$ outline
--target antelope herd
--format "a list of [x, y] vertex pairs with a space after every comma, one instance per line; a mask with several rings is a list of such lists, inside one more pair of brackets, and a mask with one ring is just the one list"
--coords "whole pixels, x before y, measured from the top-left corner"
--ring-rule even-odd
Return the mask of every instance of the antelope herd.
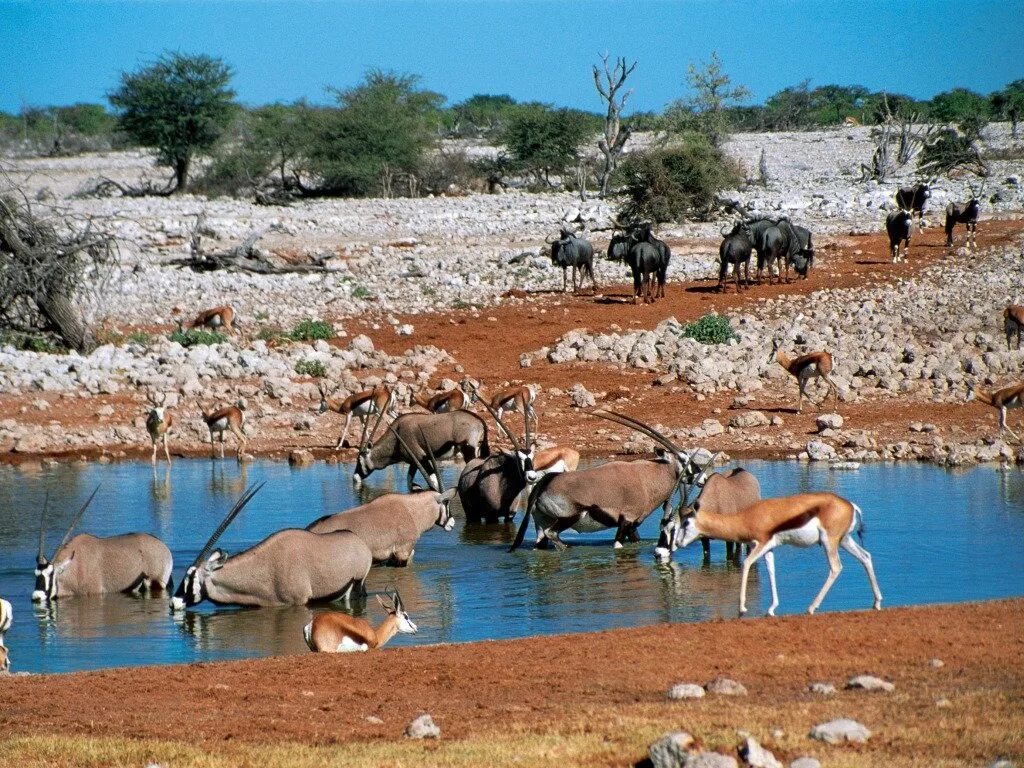
[[[638, 527], [660, 506], [663, 513], [654, 558], [667, 562], [675, 550], [700, 538], [708, 562], [711, 540], [726, 541], [728, 559], [738, 558], [745, 544], [739, 584], [739, 613], [745, 614], [748, 573], [763, 558], [771, 588], [770, 616], [778, 606], [773, 550], [782, 545], [823, 547], [830, 573], [807, 611], [817, 610], [842, 569], [838, 549], [844, 549], [864, 566], [877, 610], [883, 601], [870, 554], [852, 539], [864, 516], [857, 504], [828, 492], [762, 499], [757, 478], [744, 468], [712, 473], [714, 455], [682, 448], [642, 420], [608, 409], [593, 409], [589, 415], [642, 433], [660, 446], [654, 459], [613, 461], [578, 470], [580, 452], [566, 445], [538, 449], [538, 387], [526, 384], [508, 386], [487, 396], [467, 378], [459, 386], [435, 394], [422, 390], [409, 395], [410, 411], [400, 414], [396, 388], [381, 384], [342, 395], [321, 381], [319, 411], [345, 417], [335, 450], [345, 449], [353, 418], [361, 430], [352, 480], [360, 484], [378, 470], [395, 464], [408, 464], [408, 493], [387, 493], [363, 505], [320, 517], [303, 528], [284, 528], [234, 555], [214, 546], [263, 485], [252, 486], [238, 499], [186, 569], [169, 603], [173, 612], [203, 603], [246, 606], [302, 605], [365, 597], [365, 581], [373, 565], [408, 566], [420, 538], [434, 527], [450, 533], [456, 525], [450, 502], [458, 495], [467, 524], [511, 523], [524, 496], [526, 504], [510, 552], [521, 546], [532, 520], [537, 548], [568, 546], [559, 535], [570, 529], [585, 534], [611, 529], [614, 549], [639, 540]], [[103, 538], [84, 533], [70, 537], [98, 492], [94, 491], [74, 517], [51, 557], [44, 555], [48, 496], [42, 508], [32, 601], [42, 603], [113, 592], [164, 592], [173, 588], [171, 552], [159, 539], [141, 531]], [[760, 217], [738, 221], [723, 241], [720, 288], [732, 263], [739, 291], [739, 265], [748, 266], [753, 250], [758, 252], [757, 283], [765, 267], [781, 282], [791, 266], [804, 278], [815, 256], [810, 232], [782, 218]], [[379, 649], [396, 634], [418, 631], [397, 591], [386, 591], [387, 600], [376, 596], [386, 616], [378, 626], [338, 611], [317, 613], [303, 630], [304, 639], [311, 651], [331, 653]], [[670, 248], [651, 234], [650, 225], [633, 225], [611, 239], [608, 258], [624, 260], [634, 271], [634, 298], [652, 302], [663, 295]], [[838, 387], [832, 379], [833, 357], [825, 349], [790, 357], [774, 337], [767, 365], [778, 364], [798, 381], [797, 414], [813, 378], [821, 380], [838, 405]], [[898, 209], [885, 220], [894, 262], [905, 259], [914, 217], [924, 228], [924, 205], [931, 193], [926, 184], [897, 192]], [[222, 459], [226, 432], [234, 434], [239, 461], [247, 445], [245, 403], [198, 411], [208, 431], [213, 459], [219, 433]], [[149, 392], [146, 425], [155, 466], [160, 446], [170, 465], [169, 437], [178, 426], [164, 393]], [[581, 270], [593, 280], [592, 246], [564, 228], [558, 241], [552, 241], [552, 258], [565, 270]], [[989, 392], [970, 386], [967, 397], [998, 409], [1000, 431], [1018, 437], [1007, 424], [1007, 410], [1022, 407], [1024, 383]], [[981, 192], [946, 208], [946, 243], [951, 246], [955, 224], [966, 225], [969, 247], [975, 247]], [[234, 332], [237, 321], [231, 305], [201, 312], [190, 325]], [[1008, 305], [1003, 316], [1007, 347], [1020, 346], [1024, 307]], [[11, 603], [0, 598], [0, 672], [11, 666], [4, 638], [14, 618]], [[455, 457], [465, 463], [454, 488], [444, 488], [439, 461]], [[486, 419], [471, 409], [479, 403], [510, 446], [493, 450]], [[505, 421], [509, 412], [523, 416], [523, 437]], [[415, 485], [418, 472], [426, 487]]]

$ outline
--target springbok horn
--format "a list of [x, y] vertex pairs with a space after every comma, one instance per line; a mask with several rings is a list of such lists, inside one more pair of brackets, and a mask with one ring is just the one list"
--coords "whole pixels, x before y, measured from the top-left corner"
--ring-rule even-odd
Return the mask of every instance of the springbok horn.
[[41, 563], [45, 560], [44, 553], [44, 547], [45, 519], [48, 507], [49, 489], [47, 488], [44, 498], [44, 504], [41, 513], [39, 535], [39, 542], [37, 558], [37, 563]]
[[400, 611], [404, 610], [403, 602], [396, 587], [392, 589], [394, 603], [397, 609]]
[[438, 466], [436, 458], [431, 445], [427, 440], [423, 432], [422, 427], [418, 427], [420, 437], [427, 450], [431, 463], [432, 468], [436, 471], [436, 478], [438, 487], [437, 491], [443, 494], [445, 490], [441, 476], [441, 471]]
[[54, 557], [68, 540], [73, 530], [80, 521], [86, 510], [99, 490], [100, 484], [98, 484], [92, 493], [72, 520], [72, 522], [54, 552]]
[[387, 429], [393, 433], [409, 457], [410, 461], [416, 468], [420, 472], [428, 486], [435, 490], [431, 486], [429, 475], [410, 447], [395, 428], [393, 423], [388, 425]]
[[671, 451], [677, 453], [681, 452], [679, 448], [666, 437], [649, 426], [643, 423], [617, 412], [601, 410], [590, 411], [589, 414], [630, 427], [644, 434], [658, 442]]
[[265, 485], [265, 481], [250, 486], [234, 505], [203, 547], [193, 562], [192, 567], [197, 566], [209, 553], [216, 542], [235, 518], [255, 495]]
[[478, 389], [474, 388], [478, 401], [482, 403], [486, 409], [494, 419], [498, 426], [508, 438], [517, 451], [524, 450], [512, 432], [502, 420], [498, 417], [496, 412], [484, 398], [480, 394]]

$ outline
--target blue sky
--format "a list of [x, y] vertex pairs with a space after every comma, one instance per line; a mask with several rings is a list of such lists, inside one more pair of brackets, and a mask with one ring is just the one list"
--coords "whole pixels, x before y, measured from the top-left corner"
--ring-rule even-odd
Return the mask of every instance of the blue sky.
[[220, 56], [235, 69], [234, 87], [243, 103], [255, 104], [304, 98], [324, 103], [324, 86], [348, 87], [358, 82], [369, 67], [422, 75], [424, 85], [456, 102], [477, 93], [508, 93], [518, 100], [536, 100], [595, 110], [600, 107], [589, 72], [601, 52], [638, 59], [631, 108], [655, 111], [684, 94], [683, 82], [689, 61], [704, 61], [716, 49], [735, 82], [745, 84], [758, 102], [780, 89], [810, 77], [812, 86], [830, 83], [854, 84], [924, 97], [959, 85], [986, 93], [1024, 75], [1024, 4], [1018, 0], [985, 1], [791, 0], [782, 2], [714, 0], [469, 0], [263, 1], [221, 0], [217, 2], [62, 0], [0, 0], [0, 111], [17, 111], [22, 106], [102, 101], [122, 71], [136, 69], [168, 49]]

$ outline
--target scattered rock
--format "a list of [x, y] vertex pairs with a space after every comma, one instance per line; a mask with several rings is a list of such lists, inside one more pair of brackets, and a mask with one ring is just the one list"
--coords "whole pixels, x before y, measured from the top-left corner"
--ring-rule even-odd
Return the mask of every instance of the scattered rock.
[[812, 441], [807, 443], [805, 448], [807, 455], [811, 461], [830, 461], [836, 457], [836, 451], [834, 447], [826, 443], [819, 441]]
[[315, 462], [314, 456], [310, 451], [302, 449], [292, 450], [289, 456], [289, 464], [292, 466], [303, 467], [312, 466]]
[[690, 755], [685, 764], [685, 768], [738, 768], [738, 764], [735, 758], [716, 752], [701, 752]]
[[650, 745], [648, 750], [648, 754], [653, 768], [684, 768], [687, 764], [687, 760], [690, 756], [689, 750], [694, 743], [694, 739], [689, 733], [678, 731], [667, 734]]
[[762, 411], [749, 411], [733, 416], [729, 422], [729, 426], [740, 429], [769, 426], [770, 420]]
[[667, 693], [667, 699], [674, 700], [702, 698], [706, 695], [704, 688], [696, 684], [683, 683], [673, 686]]
[[596, 406], [596, 401], [593, 395], [581, 384], [577, 383], [570, 390], [569, 395], [573, 406], [579, 408], [590, 408]]
[[929, 661], [929, 666], [936, 669], [944, 667], [944, 661], [938, 658], [934, 658]]
[[747, 695], [747, 690], [743, 684], [728, 678], [722, 677], [717, 677], [705, 685], [705, 689], [710, 693], [721, 695]]
[[816, 725], [812, 728], [809, 734], [811, 738], [831, 744], [838, 744], [846, 742], [864, 743], [871, 737], [871, 732], [863, 725], [851, 719], [842, 718]]
[[821, 768], [821, 763], [815, 758], [807, 756], [803, 756], [794, 760], [789, 764], [789, 768]]
[[850, 679], [845, 686], [848, 689], [861, 689], [869, 691], [878, 691], [891, 692], [895, 690], [895, 684], [870, 675], [861, 675]]
[[808, 685], [808, 691], [822, 695], [832, 695], [836, 693], [836, 687], [830, 683], [822, 682], [816, 682]]
[[384, 724], [384, 720], [374, 715], [369, 715], [364, 718], [367, 723], [378, 725]]
[[424, 713], [417, 717], [408, 724], [405, 730], [405, 736], [414, 739], [439, 739], [441, 735], [441, 730], [434, 722], [429, 714]]
[[837, 413], [822, 414], [817, 417], [816, 422], [817, 431], [822, 432], [828, 429], [832, 429], [837, 430], [842, 428], [844, 423], [843, 417]]
[[739, 747], [738, 751], [740, 758], [744, 760], [746, 764], [755, 768], [783, 768], [783, 764], [776, 758], [772, 752], [766, 749], [753, 738], [748, 736]]

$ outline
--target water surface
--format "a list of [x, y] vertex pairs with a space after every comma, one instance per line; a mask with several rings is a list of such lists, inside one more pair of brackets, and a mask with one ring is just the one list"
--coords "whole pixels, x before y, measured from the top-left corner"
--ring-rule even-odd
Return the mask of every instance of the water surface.
[[[240, 466], [233, 461], [177, 460], [170, 470], [134, 463], [23, 470], [0, 466], [0, 594], [14, 604], [15, 622], [7, 637], [15, 671], [58, 672], [116, 666], [226, 659], [307, 652], [300, 632], [312, 613], [306, 608], [243, 610], [210, 606], [172, 618], [165, 600], [121, 595], [63, 600], [50, 610], [35, 609], [30, 601], [40, 511], [45, 490], [50, 489], [49, 555], [74, 513], [99, 481], [103, 484], [79, 529], [99, 535], [145, 530], [165, 540], [175, 557], [175, 582], [232, 503], [250, 482], [268, 482], [223, 537], [219, 546], [236, 553], [283, 527], [302, 527], [323, 514], [342, 510], [397, 485], [404, 489], [404, 471], [374, 474], [360, 494], [351, 486], [351, 467], [320, 464], [302, 470], [266, 460]], [[699, 544], [675, 554], [670, 564], [660, 566], [651, 555], [661, 514], [655, 513], [639, 529], [644, 541], [617, 551], [610, 547], [611, 533], [563, 536], [577, 545], [567, 552], [535, 551], [528, 545], [513, 555], [507, 552], [516, 526], [467, 526], [459, 509], [457, 527], [449, 534], [435, 527], [421, 539], [409, 568], [373, 568], [367, 583], [371, 593], [395, 584], [421, 631], [395, 637], [393, 645], [459, 642], [736, 616], [740, 570], [723, 562], [723, 544], [713, 542], [713, 563], [703, 567]], [[872, 554], [886, 606], [975, 600], [1024, 595], [1024, 471], [982, 467], [956, 472], [919, 464], [869, 465], [851, 473], [786, 462], [745, 462], [758, 477], [765, 497], [820, 489], [840, 493], [862, 506], [866, 518], [865, 545]], [[828, 567], [821, 549], [776, 551], [781, 613], [803, 612], [825, 579]], [[862, 567], [843, 552], [844, 570], [822, 605], [823, 612], [869, 608], [872, 595]], [[748, 603], [754, 616], [764, 612], [770, 598], [762, 564], [751, 576]], [[376, 622], [383, 618], [375, 599], [350, 609]], [[444, 474], [450, 486], [459, 468], [451, 465]]]

